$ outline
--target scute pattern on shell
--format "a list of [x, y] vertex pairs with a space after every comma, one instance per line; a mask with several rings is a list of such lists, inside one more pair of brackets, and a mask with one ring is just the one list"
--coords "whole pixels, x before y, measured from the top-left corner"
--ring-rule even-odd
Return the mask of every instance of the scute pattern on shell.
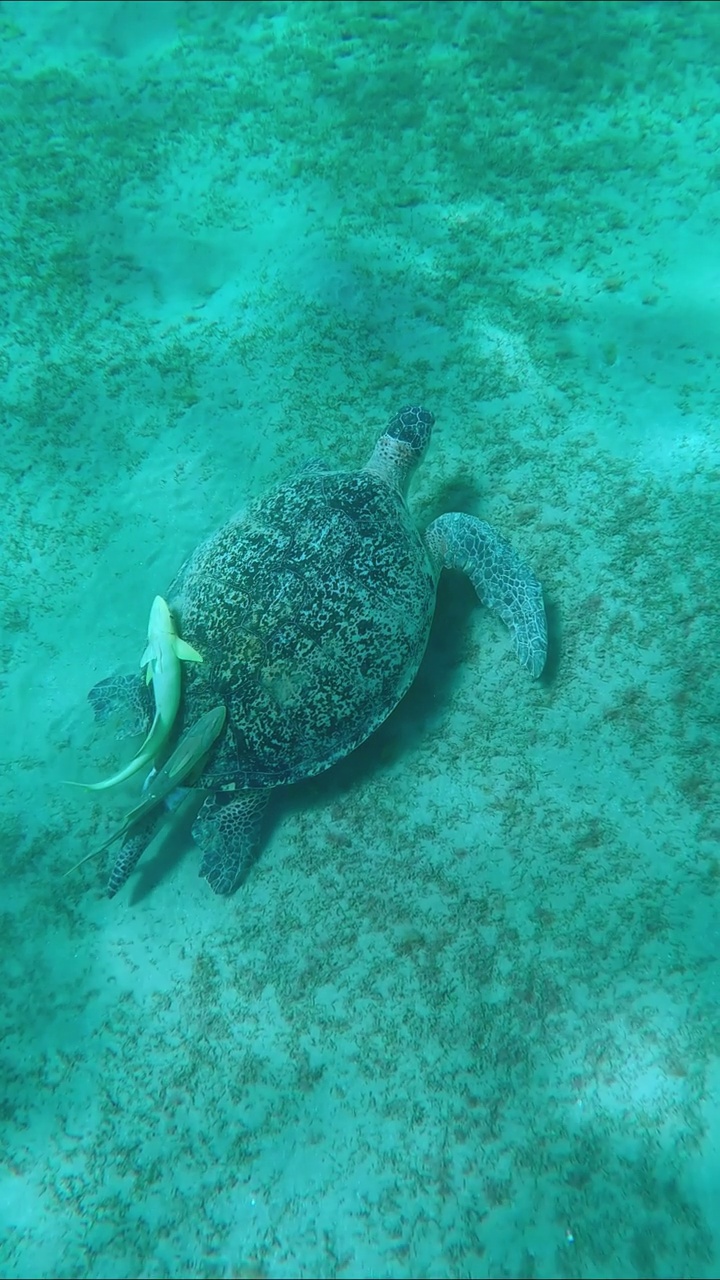
[[348, 473], [315, 470], [303, 473], [261, 499], [203, 543], [181, 569], [167, 596], [183, 636], [203, 654], [203, 664], [186, 664], [181, 726], [191, 723], [220, 700], [227, 706], [228, 725], [197, 786], [224, 790], [290, 783], [320, 772], [360, 744], [386, 717], [412, 684], [425, 649], [435, 606], [435, 578], [425, 547], [400, 494], [363, 471]]

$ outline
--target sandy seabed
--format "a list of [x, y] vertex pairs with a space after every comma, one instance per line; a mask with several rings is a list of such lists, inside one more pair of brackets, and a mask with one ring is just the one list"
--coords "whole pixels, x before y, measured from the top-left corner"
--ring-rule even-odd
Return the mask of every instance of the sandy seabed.
[[[2, 287], [2, 605], [0, 1135], [0, 1273], [14, 1277], [715, 1276], [720, 1268], [720, 1037], [717, 597], [720, 353], [718, 6], [713, 4], [4, 3], [0, 12]], [[104, 858], [62, 875], [109, 832], [138, 789], [92, 797], [62, 783], [112, 772], [130, 749], [93, 724], [85, 694], [105, 674], [138, 666], [150, 604], [198, 541], [254, 496], [316, 455], [361, 466], [386, 418], [407, 401], [427, 403], [438, 419], [431, 453], [410, 495], [419, 522], [459, 506], [500, 527], [544, 581], [553, 641], [547, 674], [534, 685], [514, 662], [503, 630], [459, 576], [443, 578], [429, 650], [413, 690], [376, 736], [334, 771], [276, 796], [257, 866], [232, 900], [210, 894], [187, 828], [150, 851], [118, 898], [107, 901]]]

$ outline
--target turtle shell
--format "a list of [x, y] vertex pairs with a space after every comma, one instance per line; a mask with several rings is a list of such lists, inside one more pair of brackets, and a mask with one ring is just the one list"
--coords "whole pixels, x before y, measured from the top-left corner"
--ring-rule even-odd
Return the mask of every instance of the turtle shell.
[[382, 723], [411, 685], [425, 651], [435, 605], [436, 587], [433, 571], [422, 540], [399, 493], [368, 473], [315, 470], [295, 477], [231, 520], [197, 549], [179, 572], [167, 596], [181, 635], [203, 654], [203, 663], [183, 663], [183, 691], [179, 730], [196, 721], [207, 710], [221, 701], [227, 708], [227, 726], [196, 785], [223, 791], [291, 783], [317, 774], [352, 751]]

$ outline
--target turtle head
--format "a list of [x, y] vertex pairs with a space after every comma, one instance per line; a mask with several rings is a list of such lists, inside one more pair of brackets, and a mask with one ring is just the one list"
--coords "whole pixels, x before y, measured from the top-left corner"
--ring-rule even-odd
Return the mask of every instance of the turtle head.
[[394, 415], [379, 438], [366, 467], [366, 471], [384, 481], [405, 496], [413, 473], [425, 454], [431, 436], [434, 419], [433, 414], [421, 406], [405, 406]]

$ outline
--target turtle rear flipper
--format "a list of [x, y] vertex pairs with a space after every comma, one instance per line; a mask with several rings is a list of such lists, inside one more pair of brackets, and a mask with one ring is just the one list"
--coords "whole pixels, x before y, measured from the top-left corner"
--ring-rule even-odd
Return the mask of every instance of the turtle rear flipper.
[[154, 810], [127, 834], [112, 868], [107, 887], [107, 898], [112, 898], [125, 883], [142, 855], [148, 847], [154, 837], [161, 814]]
[[202, 850], [203, 856], [199, 874], [204, 877], [215, 893], [221, 895], [230, 895], [245, 876], [257, 853], [262, 818], [272, 789], [254, 788], [227, 795], [212, 794], [207, 797], [193, 825], [192, 834]]
[[152, 691], [140, 674], [114, 674], [104, 679], [94, 686], [88, 694], [88, 700], [91, 704], [96, 722], [103, 724], [116, 716], [119, 722], [116, 736], [118, 740], [146, 733], [155, 713]]
[[157, 810], [166, 797], [184, 783], [193, 781], [225, 724], [226, 708], [220, 705], [207, 712], [186, 732], [161, 770], [154, 775], [140, 803], [128, 813], [120, 825], [99, 848], [84, 857], [64, 874], [68, 875], [93, 857], [98, 855], [119, 839], [127, 837], [113, 870], [108, 888], [109, 895], [113, 896], [122, 885], [153, 837], [158, 818]]

